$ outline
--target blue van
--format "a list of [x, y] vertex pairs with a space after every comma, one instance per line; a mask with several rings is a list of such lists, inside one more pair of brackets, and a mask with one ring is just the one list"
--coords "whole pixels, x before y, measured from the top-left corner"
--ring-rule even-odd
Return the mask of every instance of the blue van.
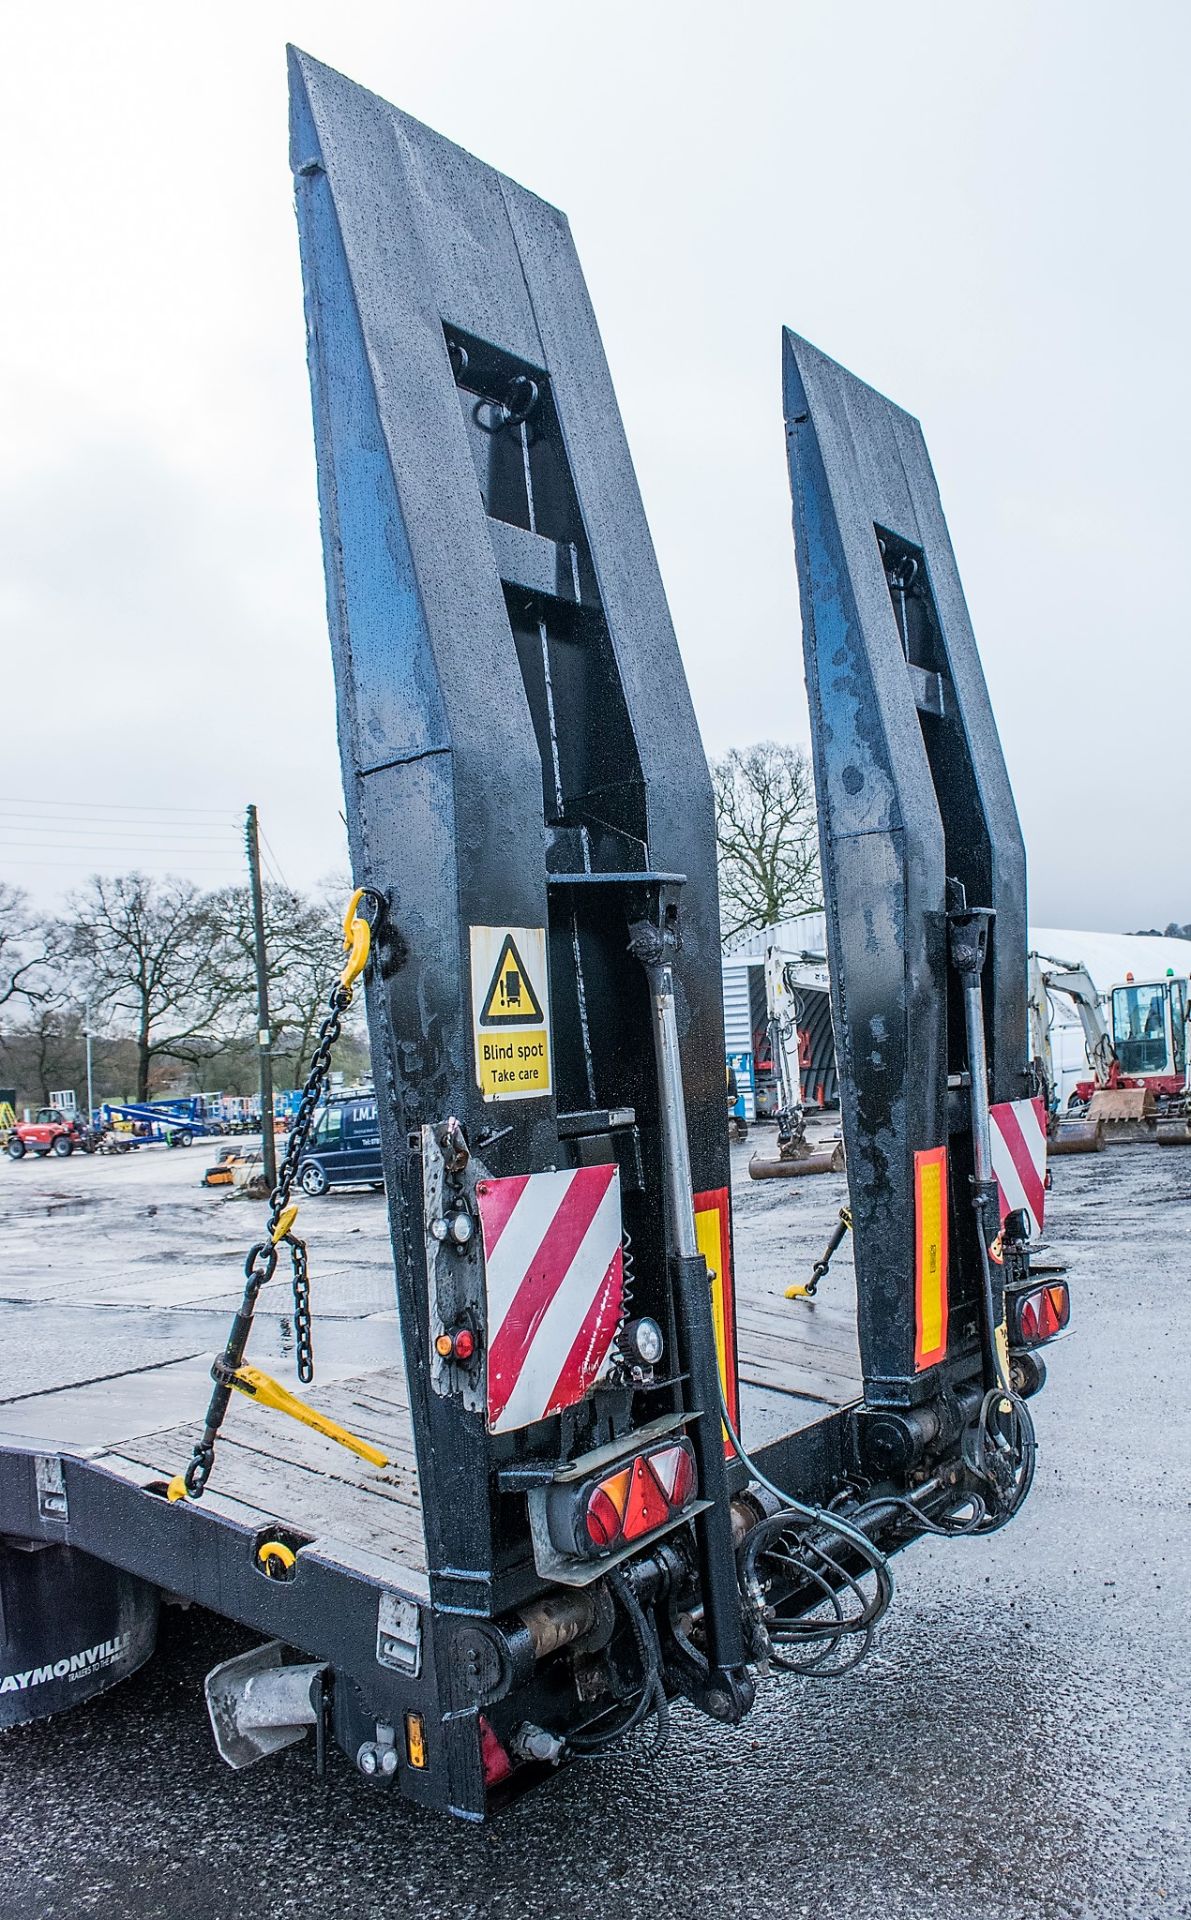
[[304, 1193], [314, 1196], [325, 1194], [331, 1187], [360, 1184], [384, 1188], [377, 1102], [375, 1096], [333, 1097], [319, 1114], [306, 1151], [298, 1165], [298, 1178]]

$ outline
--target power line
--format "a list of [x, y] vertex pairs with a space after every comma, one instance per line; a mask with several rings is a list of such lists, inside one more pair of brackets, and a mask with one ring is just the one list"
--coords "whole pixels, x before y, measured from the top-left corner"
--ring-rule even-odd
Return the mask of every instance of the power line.
[[[35, 866], [40, 869], [49, 866], [62, 866], [74, 874], [97, 874], [105, 869], [103, 860], [55, 860], [17, 854], [14, 859], [11, 853], [0, 851], [0, 869], [12, 866]], [[201, 862], [188, 863], [185, 870], [179, 874], [179, 879], [185, 879], [192, 874], [227, 874], [230, 868], [238, 868], [239, 860], [226, 860], [210, 866]]]
[[0, 796], [0, 806], [12, 806], [29, 809], [39, 812], [45, 808], [79, 810], [89, 812], [98, 810], [125, 813], [157, 813], [184, 814], [194, 816], [203, 815], [217, 820], [238, 821], [238, 815], [230, 808], [207, 808], [179, 807], [158, 803], [126, 803], [104, 800], [96, 802], [59, 799], [38, 800], [25, 796]]
[[0, 808], [0, 828], [12, 832], [62, 834], [85, 833], [92, 830], [137, 839], [167, 837], [181, 841], [197, 838], [224, 841], [236, 833], [233, 821], [187, 821], [160, 819], [136, 819], [106, 815], [100, 812], [54, 817], [10, 812]]
[[117, 847], [143, 848], [149, 851], [179, 849], [199, 852], [211, 849], [222, 850], [233, 843], [233, 836], [196, 836], [188, 839], [175, 836], [145, 836], [128, 834], [118, 829], [107, 832], [98, 822], [98, 831], [90, 832], [81, 827], [70, 834], [44, 834], [0, 821], [0, 834], [7, 835], [10, 845], [23, 844], [35, 850], [58, 851], [74, 846], [98, 845]]
[[265, 852], [266, 865], [275, 883], [288, 893], [296, 892], [282, 870], [280, 861], [262, 830], [259, 836]]
[[232, 822], [204, 821], [139, 820], [97, 813], [45, 818], [30, 814], [21, 814], [0, 810], [0, 821], [14, 830], [64, 832], [84, 830], [91, 825], [101, 827], [106, 831], [123, 831], [131, 834], [153, 836], [165, 833], [184, 838], [196, 836], [223, 837], [235, 830]]
[[56, 843], [66, 840], [77, 842], [98, 836], [105, 840], [120, 841], [136, 845], [152, 845], [162, 843], [181, 846], [227, 845], [234, 836], [210, 833], [186, 837], [164, 833], [135, 833], [126, 828], [113, 826], [109, 829], [101, 822], [88, 825], [81, 822], [68, 830], [41, 829], [0, 820], [0, 831], [34, 842], [44, 834]]
[[103, 838], [40, 841], [23, 836], [18, 839], [0, 840], [0, 851], [39, 853], [104, 852], [138, 855], [148, 858], [171, 857], [200, 857], [224, 854], [225, 847], [219, 842], [173, 843], [126, 841]]

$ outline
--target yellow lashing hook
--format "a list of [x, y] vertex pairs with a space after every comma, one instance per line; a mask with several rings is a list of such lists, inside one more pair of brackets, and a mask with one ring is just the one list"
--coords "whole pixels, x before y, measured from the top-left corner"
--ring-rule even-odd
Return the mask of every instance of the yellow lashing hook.
[[[228, 1380], [228, 1384], [260, 1404], [281, 1412], [346, 1449], [375, 1467], [383, 1469], [390, 1464], [389, 1456], [310, 1406], [262, 1371], [249, 1365], [242, 1365]], [[184, 1476], [177, 1474], [167, 1487], [167, 1497], [172, 1504], [185, 1500], [188, 1493]]]
[[288, 1578], [296, 1566], [296, 1553], [283, 1542], [273, 1539], [262, 1542], [257, 1551], [257, 1562], [268, 1577], [277, 1579]]
[[227, 1383], [263, 1405], [283, 1413], [340, 1445], [377, 1468], [388, 1467], [389, 1459], [383, 1452], [310, 1406], [262, 1371], [249, 1365], [241, 1365]]
[[297, 1216], [299, 1209], [297, 1203], [290, 1203], [282, 1211], [273, 1230], [271, 1237], [273, 1245], [277, 1246], [289, 1235]]
[[349, 901], [344, 920], [344, 949], [350, 954], [340, 977], [340, 984], [350, 992], [354, 982], [362, 972], [368, 961], [371, 943], [371, 927], [368, 921], [360, 916], [357, 911], [361, 900], [368, 889], [361, 887], [355, 889]]

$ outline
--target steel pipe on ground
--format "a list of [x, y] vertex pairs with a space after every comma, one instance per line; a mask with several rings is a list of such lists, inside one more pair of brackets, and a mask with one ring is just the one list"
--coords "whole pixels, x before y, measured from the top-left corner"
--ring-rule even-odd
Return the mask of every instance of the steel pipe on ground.
[[796, 1157], [785, 1158], [754, 1153], [749, 1162], [749, 1176], [755, 1180], [793, 1178], [813, 1174], [843, 1171], [845, 1162], [842, 1142], [837, 1141], [833, 1145], [809, 1150]]
[[1047, 1138], [1047, 1157], [1096, 1152], [1101, 1151], [1105, 1144], [1105, 1122], [1101, 1120], [1065, 1120], [1060, 1123], [1056, 1131]]

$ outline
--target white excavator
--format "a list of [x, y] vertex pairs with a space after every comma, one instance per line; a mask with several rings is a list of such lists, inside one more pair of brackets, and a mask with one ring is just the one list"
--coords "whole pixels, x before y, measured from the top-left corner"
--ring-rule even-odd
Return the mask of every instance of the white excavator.
[[[1131, 973], [1110, 991], [1108, 1020], [1094, 982], [1083, 965], [1029, 953], [1029, 999], [1032, 1057], [1050, 1119], [1050, 1152], [1094, 1151], [1105, 1139], [1156, 1140], [1162, 1144], [1191, 1144], [1187, 1040], [1188, 982], [1170, 970], [1164, 978], [1137, 981]], [[1054, 994], [1066, 995], [1074, 1006], [1082, 1028], [1091, 1078], [1078, 1081], [1063, 1108], [1060, 1076], [1056, 1070], [1051, 1039]]]
[[808, 1138], [800, 1068], [802, 1041], [810, 1048], [810, 1037], [805, 1027], [805, 998], [810, 992], [824, 995], [827, 979], [825, 956], [802, 955], [801, 962], [783, 953], [775, 943], [766, 949], [765, 974], [768, 1043], [777, 1090], [777, 1139], [775, 1152], [755, 1151], [749, 1161], [749, 1175], [754, 1180], [795, 1177], [822, 1172], [838, 1172], [844, 1169], [844, 1147], [838, 1131], [832, 1139]]

